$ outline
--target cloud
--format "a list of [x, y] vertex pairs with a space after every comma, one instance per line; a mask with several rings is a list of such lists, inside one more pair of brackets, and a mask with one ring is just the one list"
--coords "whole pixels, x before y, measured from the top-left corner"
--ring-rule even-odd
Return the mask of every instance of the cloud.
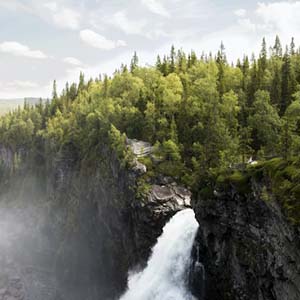
[[35, 88], [39, 86], [36, 82], [28, 81], [24, 81], [16, 80], [14, 81], [5, 83], [2, 87], [9, 89], [13, 89], [18, 88], [28, 89]]
[[54, 24], [58, 26], [58, 27], [70, 29], [74, 30], [79, 29], [80, 26], [81, 16], [78, 12], [69, 8], [62, 8], [58, 10], [53, 14], [53, 18]]
[[12, 81], [0, 81], [0, 98], [2, 99], [15, 98], [34, 97], [38, 97], [40, 96], [39, 91], [40, 93], [39, 88], [40, 88], [39, 84], [33, 81], [14, 80]]
[[286, 2], [263, 3], [259, 3], [255, 12], [257, 16], [261, 19], [266, 28], [270, 31], [276, 32], [282, 36], [287, 35], [292, 36], [290, 35], [295, 35], [299, 36], [300, 26], [300, 1], [291, 2], [286, 1]]
[[57, 11], [58, 7], [56, 2], [48, 2], [44, 4], [44, 7], [51, 10], [52, 11]]
[[103, 36], [91, 30], [87, 29], [85, 30], [81, 30], [80, 33], [80, 38], [83, 42], [92, 47], [104, 50], [110, 50], [115, 48], [122, 47], [126, 46], [126, 42], [122, 40], [114, 41], [110, 40]]
[[142, 2], [152, 13], [165, 17], [170, 17], [170, 14], [165, 7], [164, 7], [162, 3], [157, 0], [142, 0]]
[[84, 64], [81, 61], [76, 58], [72, 57], [67, 57], [63, 59], [63, 63], [64, 62], [67, 64], [78, 67], [78, 66], [82, 66]]
[[19, 10], [24, 11], [30, 13], [32, 12], [30, 6], [26, 5], [23, 3], [17, 0], [8, 0], [10, 1], [4, 0], [0, 0], [0, 7], [4, 7], [3, 8], [15, 11]]
[[235, 10], [234, 13], [236, 16], [241, 17], [245, 17], [247, 13], [248, 12], [244, 9], [237, 9], [239, 10]]
[[145, 20], [141, 20], [137, 21], [130, 19], [129, 19], [124, 11], [120, 11], [115, 13], [112, 17], [113, 18], [106, 18], [105, 22], [109, 24], [113, 25], [117, 27], [127, 34], [140, 34], [142, 33], [144, 28], [147, 23]]
[[39, 50], [32, 50], [27, 46], [14, 41], [6, 41], [0, 44], [0, 52], [7, 53], [17, 56], [32, 58], [37, 59], [46, 59], [47, 57], [48, 56], [41, 51]]

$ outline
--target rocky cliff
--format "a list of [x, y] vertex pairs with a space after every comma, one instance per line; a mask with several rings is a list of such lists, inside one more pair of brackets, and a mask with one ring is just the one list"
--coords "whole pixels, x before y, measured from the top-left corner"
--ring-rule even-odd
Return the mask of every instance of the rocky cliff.
[[249, 191], [238, 192], [235, 185], [229, 185], [226, 189], [215, 190], [211, 193], [199, 194], [193, 201], [196, 218], [200, 225], [193, 252], [194, 263], [192, 267], [190, 281], [193, 292], [199, 299], [218, 300], [291, 300], [300, 299], [300, 248], [299, 229], [290, 222], [283, 213], [278, 201], [269, 194], [266, 200], [266, 191], [261, 181], [258, 183], [252, 180]]
[[[1, 203], [6, 216], [11, 216], [11, 220], [3, 222], [9, 227], [15, 227], [16, 222], [20, 223], [20, 230], [13, 230], [8, 239], [8, 245], [2, 246], [7, 251], [1, 251], [1, 270], [7, 270], [0, 276], [0, 299], [39, 299], [47, 300], [60, 299], [64, 300], [75, 299], [113, 299], [122, 293], [126, 287], [127, 274], [130, 269], [143, 267], [150, 254], [151, 249], [167, 220], [179, 210], [190, 205], [190, 192], [164, 177], [147, 184], [151, 188], [143, 193], [137, 193], [139, 176], [147, 170], [137, 162], [130, 171], [122, 168], [114, 153], [108, 148], [104, 147], [96, 151], [97, 157], [90, 160], [79, 160], [76, 150], [72, 145], [68, 145], [53, 157], [33, 156], [29, 153], [13, 155], [10, 150], [2, 147], [0, 152], [2, 164], [1, 173], [2, 180]], [[14, 171], [16, 159], [18, 163], [18, 169]]]
[[[95, 150], [96, 156], [89, 160], [79, 159], [76, 148], [68, 144], [54, 156], [32, 155], [23, 150], [16, 155], [4, 147], [0, 147], [0, 182], [1, 186], [0, 201], [0, 300], [48, 300], [117, 299], [126, 287], [128, 270], [143, 268], [150, 254], [151, 249], [167, 220], [179, 210], [190, 206], [191, 193], [169, 178], [159, 177], [147, 182], [147, 188], [140, 188], [144, 182], [139, 180], [148, 169], [137, 160], [130, 170], [123, 168], [114, 153], [109, 148], [103, 147]], [[299, 228], [290, 222], [263, 180], [251, 180], [247, 189], [239, 189], [234, 183], [193, 194], [192, 205], [199, 225], [199, 229], [192, 254], [193, 261], [189, 275], [190, 288], [199, 300], [300, 300], [300, 250]], [[130, 141], [136, 156], [149, 155], [150, 147], [138, 141]]]

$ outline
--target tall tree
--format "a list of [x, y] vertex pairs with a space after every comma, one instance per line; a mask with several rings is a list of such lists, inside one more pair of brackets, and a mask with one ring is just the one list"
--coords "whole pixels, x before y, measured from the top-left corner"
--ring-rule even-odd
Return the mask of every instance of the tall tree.
[[280, 106], [280, 114], [283, 115], [286, 109], [290, 104], [292, 101], [292, 96], [296, 91], [297, 84], [293, 67], [291, 63], [291, 56], [290, 58], [288, 47], [286, 47], [286, 50], [283, 58], [282, 73], [282, 94]]
[[53, 84], [52, 95], [52, 99], [57, 99], [58, 97], [57, 91], [57, 87], [56, 80], [54, 80]]
[[226, 59], [225, 48], [223, 42], [221, 42], [221, 45], [219, 51], [218, 51], [216, 60], [218, 67], [218, 91], [221, 98], [225, 92], [225, 71]]
[[130, 67], [130, 72], [133, 73], [134, 71], [138, 66], [139, 61], [136, 51], [135, 51], [133, 56], [131, 60]]

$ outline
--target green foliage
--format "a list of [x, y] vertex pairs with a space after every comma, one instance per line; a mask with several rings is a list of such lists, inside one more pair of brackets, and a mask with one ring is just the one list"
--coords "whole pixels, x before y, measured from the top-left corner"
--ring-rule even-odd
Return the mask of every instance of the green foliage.
[[126, 146], [126, 135], [121, 133], [114, 125], [111, 125], [111, 128], [109, 132], [109, 137], [111, 145], [118, 157], [124, 167], [127, 167], [131, 165], [133, 161], [133, 154], [131, 150]]
[[[288, 160], [300, 153], [300, 52], [291, 44], [290, 49], [283, 54], [280, 41], [277, 36], [269, 58], [267, 54], [268, 45], [263, 41], [259, 59], [245, 57], [237, 62], [236, 66], [228, 64], [223, 44], [216, 56], [208, 55], [197, 56], [195, 52], [185, 53], [172, 47], [169, 55], [158, 57], [155, 67], [139, 67], [138, 56], [134, 53], [129, 69], [123, 65], [111, 78], [107, 76], [86, 81], [82, 72], [78, 83], [67, 84], [61, 95], [57, 94], [56, 81], [53, 85], [53, 97], [51, 101], [46, 101], [33, 106], [26, 105], [0, 118], [0, 143], [7, 146], [15, 152], [19, 162], [18, 152], [23, 148], [53, 156], [70, 144], [76, 149], [79, 160], [88, 160], [97, 156], [96, 149], [104, 145], [110, 146], [125, 167], [129, 167], [134, 158], [132, 153], [126, 145], [126, 137], [144, 140], [156, 146], [155, 157], [156, 162], [149, 160], [144, 161], [151, 175], [162, 173], [173, 177], [195, 188], [206, 185], [206, 178], [215, 172], [224, 172], [238, 164], [245, 163], [251, 156], [258, 157], [262, 160], [275, 156]], [[246, 188], [243, 174], [235, 173], [224, 177], [233, 184]], [[254, 176], [261, 177], [260, 163], [252, 171]], [[283, 186], [288, 189], [288, 181]]]
[[296, 157], [286, 160], [279, 158], [272, 159], [249, 167], [247, 171], [249, 176], [253, 177], [261, 182], [266, 181], [268, 188], [264, 186], [261, 192], [261, 196], [263, 200], [268, 201], [272, 200], [274, 196], [281, 204], [288, 218], [295, 224], [300, 224], [300, 183], [300, 160]]

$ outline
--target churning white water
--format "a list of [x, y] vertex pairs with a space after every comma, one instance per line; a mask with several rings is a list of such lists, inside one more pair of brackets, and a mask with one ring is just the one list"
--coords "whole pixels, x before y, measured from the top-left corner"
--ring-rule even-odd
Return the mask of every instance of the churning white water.
[[190, 263], [191, 251], [198, 227], [193, 210], [187, 209], [178, 213], [167, 223], [152, 252], [152, 255], [149, 260], [147, 266], [142, 272], [134, 274], [129, 277], [128, 287], [128, 291], [122, 296], [120, 300], [193, 300], [194, 298], [186, 288], [186, 279], [188, 270]]

